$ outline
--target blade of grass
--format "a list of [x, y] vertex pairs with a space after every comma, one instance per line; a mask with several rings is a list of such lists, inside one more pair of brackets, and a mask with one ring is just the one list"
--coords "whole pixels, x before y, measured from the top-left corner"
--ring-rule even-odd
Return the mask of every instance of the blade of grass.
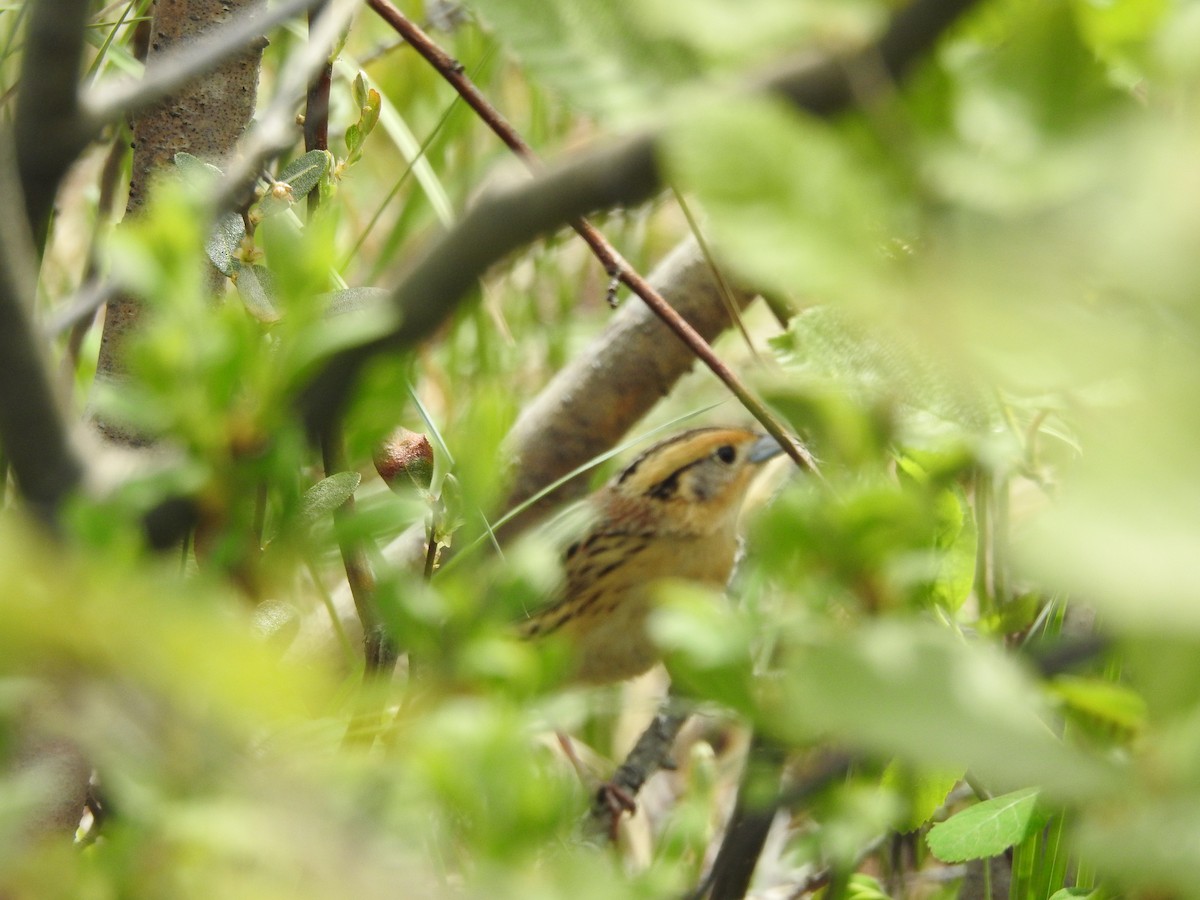
[[[128, 22], [138, 21], [143, 19], [146, 15], [146, 9], [152, 0], [135, 0], [131, 0], [126, 5], [117, 21], [112, 25], [98, 50], [95, 58], [85, 73], [83, 79], [83, 84], [89, 84], [94, 80], [107, 57], [109, 49], [122, 26]], [[137, 15], [131, 18], [129, 13], [137, 6]], [[104, 27], [98, 23], [92, 27]]]

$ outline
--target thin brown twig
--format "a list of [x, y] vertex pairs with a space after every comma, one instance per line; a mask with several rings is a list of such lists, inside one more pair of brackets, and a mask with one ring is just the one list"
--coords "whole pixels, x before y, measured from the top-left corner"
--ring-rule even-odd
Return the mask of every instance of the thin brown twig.
[[[316, 74], [309, 86], [307, 94], [303, 129], [306, 153], [316, 150], [328, 151], [328, 128], [330, 95], [332, 76], [332, 58]], [[307, 196], [307, 209], [310, 217], [316, 213], [321, 201], [320, 189], [314, 188]], [[308, 15], [308, 23], [310, 30], [325, 8], [323, 6], [310, 8]]]
[[[708, 343], [623, 257], [599, 231], [583, 217], [572, 220], [571, 226], [592, 250], [608, 274], [626, 285], [650, 307], [653, 311], [726, 386], [777, 441], [801, 468], [817, 473], [815, 462], [803, 447], [788, 436], [783, 426], [750, 391], [715, 353]], [[415, 23], [410, 20], [389, 0], [367, 0], [369, 6], [400, 34], [424, 58], [430, 63], [505, 144], [533, 170], [541, 170], [542, 163], [532, 148], [468, 78], [462, 65], [438, 45]]]

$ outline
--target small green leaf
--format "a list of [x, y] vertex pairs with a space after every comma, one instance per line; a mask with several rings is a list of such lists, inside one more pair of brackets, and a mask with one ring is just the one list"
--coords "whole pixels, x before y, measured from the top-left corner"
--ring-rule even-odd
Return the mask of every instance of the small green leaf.
[[361, 107], [360, 122], [364, 137], [372, 131], [378, 122], [381, 111], [381, 95], [374, 89], [369, 89], [367, 97], [367, 102]]
[[978, 534], [972, 510], [961, 488], [955, 486], [937, 494], [934, 501], [938, 532], [935, 537], [939, 563], [937, 576], [931, 587], [931, 598], [934, 603], [952, 612], [959, 610], [972, 591], [975, 576]]
[[175, 165], [187, 181], [205, 179], [199, 183], [204, 184], [213, 179], [219, 177], [223, 174], [219, 168], [203, 161], [191, 154], [184, 152], [178, 152], [173, 158]]
[[302, 498], [300, 516], [303, 521], [311, 523], [341, 507], [354, 493], [361, 481], [361, 475], [355, 472], [340, 472], [332, 475], [316, 483], [305, 492]]
[[862, 873], [856, 873], [850, 877], [846, 890], [846, 897], [850, 900], [890, 900], [890, 896], [876, 878]]
[[1141, 695], [1124, 685], [1096, 678], [1072, 676], [1059, 676], [1051, 685], [1051, 690], [1073, 709], [1121, 728], [1138, 731], [1145, 726], [1147, 714], [1146, 704]]
[[226, 276], [232, 276], [237, 266], [235, 257], [246, 235], [244, 220], [235, 212], [227, 212], [219, 216], [205, 244], [206, 253], [215, 267]]
[[882, 777], [883, 786], [907, 796], [909, 807], [907, 818], [896, 827], [901, 832], [914, 831], [930, 819], [945, 802], [947, 797], [963, 777], [963, 770], [914, 774], [907, 768], [893, 762], [885, 770]]
[[378, 123], [382, 104], [381, 95], [374, 89], [368, 87], [364, 75], [359, 72], [354, 81], [352, 87], [352, 95], [359, 112], [358, 121], [346, 128], [345, 141], [348, 153], [346, 164], [351, 166], [361, 158], [363, 145], [366, 138]]
[[349, 160], [352, 162], [357, 160], [365, 136], [358, 124], [352, 124], [347, 129], [345, 136], [345, 142], [349, 155]]
[[934, 855], [943, 862], [951, 863], [994, 856], [1023, 841], [1045, 825], [1048, 815], [1038, 807], [1039, 790], [1032, 788], [1026, 788], [979, 803], [934, 826], [927, 836], [927, 844]]
[[295, 159], [285, 167], [278, 177], [279, 181], [285, 182], [292, 187], [293, 200], [297, 200], [312, 191], [330, 168], [330, 153], [322, 150], [313, 150]]
[[391, 293], [387, 289], [372, 287], [354, 287], [327, 293], [321, 296], [327, 301], [327, 314], [331, 316], [352, 313], [379, 311], [383, 307]]
[[664, 162], [670, 176], [699, 197], [728, 261], [752, 282], [788, 292], [803, 291], [857, 297], [889, 278], [889, 258], [881, 248], [898, 233], [896, 202], [883, 178], [884, 168], [868, 158], [837, 129], [785, 106], [781, 101], [762, 99], [712, 107], [685, 119], [666, 134]]
[[352, 96], [357, 107], [361, 108], [367, 105], [368, 99], [368, 91], [366, 79], [363, 73], [359, 72], [352, 83]]
[[255, 319], [266, 324], [272, 324], [280, 320], [281, 315], [276, 304], [277, 292], [275, 288], [272, 273], [263, 266], [237, 266], [233, 276], [239, 294], [247, 310]]
[[1102, 896], [1101, 888], [1070, 887], [1061, 889], [1050, 895], [1049, 900], [1084, 900], [1084, 898], [1097, 897]]

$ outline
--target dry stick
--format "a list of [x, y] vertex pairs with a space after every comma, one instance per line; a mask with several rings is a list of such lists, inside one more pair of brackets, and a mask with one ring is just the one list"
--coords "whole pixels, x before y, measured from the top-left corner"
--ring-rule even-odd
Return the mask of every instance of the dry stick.
[[[816, 473], [815, 462], [805, 449], [787, 435], [784, 428], [715, 353], [707, 342], [622, 256], [593, 225], [582, 217], [571, 221], [571, 226], [589, 246], [611, 277], [625, 284], [647, 304], [654, 312], [731, 391], [801, 468]], [[467, 77], [463, 66], [440, 47], [422, 30], [388, 0], [368, 0], [368, 5], [410, 43], [417, 52], [431, 64], [506, 145], [533, 170], [541, 169], [541, 162], [531, 147]]]

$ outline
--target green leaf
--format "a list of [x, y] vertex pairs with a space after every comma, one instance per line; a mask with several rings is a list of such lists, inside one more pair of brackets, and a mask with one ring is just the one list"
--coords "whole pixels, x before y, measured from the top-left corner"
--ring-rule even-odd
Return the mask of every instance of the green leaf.
[[[353, 164], [362, 158], [362, 147], [366, 138], [378, 123], [382, 107], [381, 97], [378, 91], [364, 88], [358, 121], [347, 128], [345, 139], [346, 146], [348, 150], [347, 165]], [[358, 98], [358, 82], [356, 78], [356, 101]]]
[[715, 701], [739, 711], [747, 711], [753, 708], [753, 674], [750, 627], [744, 616], [739, 616], [720, 595], [690, 583], [668, 581], [658, 586], [654, 596], [660, 603], [650, 618], [649, 629], [654, 641], [663, 651], [672, 682], [691, 694]]
[[174, 164], [187, 182], [203, 185], [207, 185], [213, 180], [222, 176], [222, 171], [217, 167], [201, 160], [192, 154], [184, 152], [175, 153], [173, 158]]
[[997, 407], [983, 387], [946, 365], [910, 336], [875, 320], [869, 326], [840, 307], [816, 306], [793, 318], [787, 333], [773, 341], [779, 358], [790, 374], [806, 379], [830, 379], [863, 402], [898, 402], [908, 409], [928, 412], [947, 422], [980, 432], [990, 429], [998, 418]]
[[378, 122], [381, 112], [382, 102], [380, 93], [374, 89], [369, 89], [366, 102], [361, 108], [360, 123], [364, 138], [372, 131]]
[[882, 777], [882, 785], [906, 796], [909, 804], [908, 817], [896, 826], [899, 832], [914, 831], [924, 824], [942, 807], [950, 793], [963, 778], [963, 771], [924, 773], [912, 775], [907, 768], [893, 762], [885, 770]]
[[1118, 72], [1127, 76], [1142, 76], [1158, 31], [1173, 6], [1166, 0], [1114, 0], [1102, 3], [1091, 0], [1075, 0], [1071, 5], [1088, 47]]
[[[236, 255], [246, 234], [243, 219], [237, 212], [227, 211], [218, 216], [212, 232], [206, 240], [205, 250], [213, 265], [224, 275], [231, 276], [237, 266]], [[178, 152], [173, 158], [174, 163], [184, 181], [197, 190], [206, 190], [223, 174], [220, 169], [186, 152]]]
[[935, 536], [938, 564], [938, 571], [930, 592], [932, 602], [951, 612], [957, 612], [970, 595], [974, 584], [976, 565], [978, 534], [972, 509], [960, 487], [955, 487], [939, 492], [934, 499], [937, 530]]
[[327, 477], [316, 483], [305, 492], [302, 498], [300, 516], [303, 521], [312, 523], [340, 508], [354, 493], [361, 481], [361, 475], [355, 472], [340, 472]]
[[351, 124], [347, 129], [345, 136], [345, 142], [351, 162], [359, 157], [359, 152], [364, 140], [364, 136], [362, 130], [358, 124]]
[[270, 270], [264, 267], [256, 266], [237, 266], [233, 276], [240, 297], [248, 312], [256, 319], [265, 324], [272, 324], [280, 320], [282, 316], [276, 304], [277, 296], [273, 276]]
[[679, 43], [661, 40], [658, 35], [640, 27], [636, 4], [630, 0], [598, 3], [587, 0], [559, 0], [550, 4], [541, 0], [482, 0], [472, 7], [493, 26], [508, 46], [535, 78], [581, 109], [621, 120], [661, 108], [663, 95], [673, 85], [701, 71], [695, 54]]
[[285, 182], [291, 186], [294, 200], [298, 200], [316, 187], [322, 177], [328, 172], [330, 165], [330, 153], [322, 150], [312, 150], [295, 159], [285, 167], [278, 177], [279, 181]]
[[205, 247], [207, 255], [215, 267], [226, 276], [232, 276], [238, 265], [236, 256], [246, 235], [244, 220], [238, 213], [227, 212], [219, 216], [212, 232], [206, 241]]
[[1050, 895], [1049, 900], [1084, 900], [1084, 898], [1097, 897], [1103, 896], [1103, 890], [1100, 888], [1068, 887], [1070, 888], [1063, 888]]
[[1111, 763], [1063, 743], [1046, 723], [1050, 716], [1039, 685], [1015, 661], [987, 643], [968, 642], [944, 628], [881, 619], [851, 633], [818, 637], [808, 625], [796, 646], [782, 661], [782, 682], [764, 688], [761, 726], [770, 729], [786, 729], [790, 738], [832, 737], [867, 751], [901, 759], [921, 768], [963, 768], [1003, 790], [1037, 782], [1060, 797], [1075, 797], [1111, 787], [1117, 775]]
[[368, 101], [368, 93], [367, 82], [364, 74], [360, 71], [356, 75], [352, 83], [351, 90], [353, 99], [357, 107], [361, 109], [367, 105]]
[[986, 858], [997, 855], [1028, 838], [1044, 826], [1050, 816], [1038, 807], [1039, 790], [1026, 788], [979, 803], [962, 811], [931, 829], [926, 839], [931, 852], [940, 860], [947, 863]]
[[1073, 676], [1060, 676], [1051, 683], [1051, 690], [1074, 710], [1121, 728], [1138, 731], [1145, 727], [1147, 716], [1146, 702], [1140, 694], [1125, 685], [1097, 678]]
[[258, 208], [264, 218], [275, 215], [287, 209], [317, 186], [330, 167], [331, 156], [327, 151], [313, 150], [295, 159], [286, 166], [259, 202]]
[[856, 873], [850, 877], [845, 896], [850, 900], [890, 900], [891, 895], [884, 890], [877, 878], [861, 873]]
[[889, 259], [883, 248], [897, 233], [895, 201], [881, 175], [885, 168], [865, 159], [857, 147], [827, 123], [802, 115], [777, 99], [743, 99], [737, 103], [704, 108], [667, 131], [664, 146], [665, 164], [671, 178], [684, 188], [695, 192], [710, 217], [725, 260], [751, 282], [788, 293], [813, 292], [833, 296], [857, 295], [881, 284], [888, 270]]

